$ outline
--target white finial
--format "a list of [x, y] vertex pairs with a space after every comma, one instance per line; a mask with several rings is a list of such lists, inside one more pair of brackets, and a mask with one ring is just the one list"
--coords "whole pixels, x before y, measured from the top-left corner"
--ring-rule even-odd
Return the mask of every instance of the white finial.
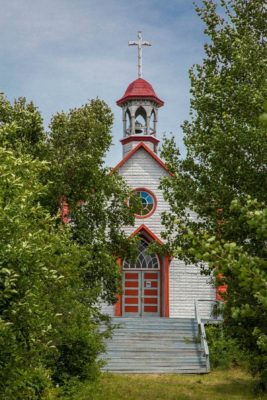
[[142, 78], [142, 46], [152, 46], [150, 45], [152, 44], [147, 41], [143, 41], [142, 36], [142, 31], [138, 31], [138, 41], [129, 41], [128, 44], [130, 46], [138, 46], [138, 78]]

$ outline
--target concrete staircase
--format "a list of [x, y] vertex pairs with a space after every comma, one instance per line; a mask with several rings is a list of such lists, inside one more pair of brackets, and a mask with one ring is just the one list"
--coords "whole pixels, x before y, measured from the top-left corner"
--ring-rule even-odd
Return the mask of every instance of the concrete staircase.
[[107, 363], [102, 370], [117, 373], [204, 373], [208, 371], [205, 357], [199, 343], [197, 323], [195, 319], [173, 318], [161, 318], [153, 317], [151, 318], [113, 318], [112, 322], [115, 327], [113, 337], [107, 341], [107, 350], [103, 358]]

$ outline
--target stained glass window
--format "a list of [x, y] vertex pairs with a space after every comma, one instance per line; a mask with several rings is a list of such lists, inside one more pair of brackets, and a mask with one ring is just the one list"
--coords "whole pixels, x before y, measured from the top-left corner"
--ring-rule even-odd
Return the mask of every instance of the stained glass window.
[[140, 242], [139, 247], [139, 254], [135, 262], [130, 262], [126, 260], [124, 261], [123, 266], [124, 269], [159, 269], [159, 262], [158, 257], [155, 253], [150, 253], [147, 251], [148, 243], [142, 239]]
[[142, 208], [140, 212], [137, 216], [138, 217], [139, 216], [143, 217], [151, 213], [155, 208], [156, 203], [155, 200], [154, 196], [150, 193], [144, 190], [138, 190], [137, 188], [136, 193], [136, 194], [140, 196], [141, 202], [143, 207]]

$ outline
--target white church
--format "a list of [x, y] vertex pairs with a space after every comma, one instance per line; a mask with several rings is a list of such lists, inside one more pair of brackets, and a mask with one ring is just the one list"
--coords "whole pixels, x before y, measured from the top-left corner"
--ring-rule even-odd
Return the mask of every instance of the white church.
[[[122, 276], [122, 291], [115, 306], [105, 306], [103, 311], [108, 314], [119, 324], [125, 328], [116, 331], [109, 344], [107, 356], [108, 362], [105, 369], [120, 372], [207, 372], [209, 367], [202, 341], [198, 344], [193, 342], [198, 335], [198, 322], [211, 318], [211, 311], [216, 299], [216, 291], [209, 276], [202, 275], [199, 267], [185, 265], [184, 261], [165, 255], [149, 254], [146, 250], [151, 241], [163, 244], [161, 233], [164, 229], [161, 223], [161, 214], [169, 208], [159, 187], [161, 179], [170, 174], [167, 167], [158, 155], [157, 123], [159, 116], [159, 110], [165, 103], [158, 97], [151, 84], [142, 77], [142, 46], [151, 45], [142, 39], [142, 35], [139, 31], [137, 41], [128, 43], [138, 47], [138, 78], [129, 84], [123, 96], [116, 103], [122, 110], [122, 159], [114, 168], [140, 197], [143, 208], [139, 215], [135, 215], [135, 227], [125, 227], [127, 235], [140, 235], [139, 255], [135, 263], [130, 263], [126, 260], [121, 260], [120, 265]], [[173, 345], [176, 337], [183, 341], [183, 335], [189, 337], [190, 349], [185, 344], [181, 346], [177, 341], [177, 346], [167, 348], [171, 337]], [[194, 358], [189, 351], [195, 349]], [[186, 362], [186, 354], [191, 354], [188, 358], [188, 366]], [[156, 356], [159, 347], [163, 351]], [[195, 315], [197, 304], [199, 315]], [[172, 361], [173, 355], [177, 353], [177, 357]], [[180, 362], [181, 356], [186, 363]], [[146, 348], [150, 351], [146, 356]]]

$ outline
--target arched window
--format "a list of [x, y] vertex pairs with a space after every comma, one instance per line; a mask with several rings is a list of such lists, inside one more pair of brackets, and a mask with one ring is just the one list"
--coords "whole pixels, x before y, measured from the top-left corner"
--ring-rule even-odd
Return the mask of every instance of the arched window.
[[151, 253], [147, 251], [148, 245], [148, 243], [143, 239], [141, 239], [139, 246], [139, 254], [135, 262], [130, 262], [126, 260], [124, 261], [123, 266], [124, 269], [139, 269], [137, 270], [146, 269], [154, 270], [160, 268], [160, 265], [158, 257], [155, 253]]
[[145, 134], [146, 132], [146, 112], [144, 108], [140, 106], [136, 111], [135, 116], [135, 133], [138, 134]]
[[156, 114], [154, 108], [151, 114], [150, 121], [150, 134], [155, 134], [156, 132]]
[[125, 113], [126, 127], [126, 132], [127, 134], [131, 134], [131, 115], [129, 109], [127, 109]]

